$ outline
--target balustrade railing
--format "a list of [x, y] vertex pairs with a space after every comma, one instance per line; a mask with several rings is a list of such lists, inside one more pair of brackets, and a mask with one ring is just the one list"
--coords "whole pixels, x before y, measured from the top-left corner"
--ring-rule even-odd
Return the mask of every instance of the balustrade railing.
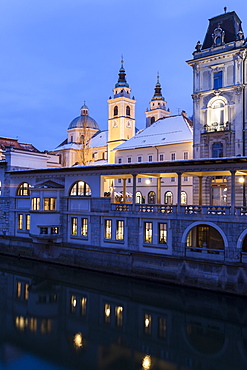
[[[111, 203], [111, 211], [126, 212], [146, 213], [159, 214], [172, 214], [179, 213], [185, 215], [204, 215], [219, 216], [223, 215], [224, 216], [231, 215], [231, 206], [222, 206], [200, 205], [180, 205], [180, 212], [177, 205], [147, 204], [139, 204], [119, 203], [121, 204]], [[237, 216], [247, 216], [247, 207], [234, 207], [234, 214]]]

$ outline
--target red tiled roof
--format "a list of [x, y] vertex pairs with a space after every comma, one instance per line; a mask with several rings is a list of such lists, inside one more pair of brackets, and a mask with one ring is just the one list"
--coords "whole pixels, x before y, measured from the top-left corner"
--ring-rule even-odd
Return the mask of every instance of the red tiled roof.
[[24, 143], [19, 143], [17, 139], [8, 138], [2, 137], [0, 137], [0, 149], [4, 151], [6, 150], [6, 147], [12, 146], [13, 148], [28, 151], [35, 152], [39, 152], [39, 150], [35, 148], [32, 144]]

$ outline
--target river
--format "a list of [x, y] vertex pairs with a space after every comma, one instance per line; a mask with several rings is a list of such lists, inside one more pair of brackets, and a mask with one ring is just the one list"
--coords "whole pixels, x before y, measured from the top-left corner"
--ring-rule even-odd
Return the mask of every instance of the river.
[[247, 298], [209, 292], [133, 279], [84, 270], [3, 256], [0, 256], [0, 289], [1, 293], [0, 308], [1, 332], [0, 369], [47, 369], [124, 370], [142, 370], [229, 369], [233, 370], [247, 369]]

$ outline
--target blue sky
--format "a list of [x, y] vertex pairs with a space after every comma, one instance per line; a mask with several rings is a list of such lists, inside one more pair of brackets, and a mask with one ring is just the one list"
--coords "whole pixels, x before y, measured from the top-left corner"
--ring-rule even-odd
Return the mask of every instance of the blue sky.
[[88, 114], [96, 120], [102, 130], [107, 128], [107, 101], [117, 80], [121, 57], [124, 56], [127, 80], [137, 101], [136, 110], [136, 126], [141, 129], [145, 124], [145, 111], [153, 94], [157, 73], [159, 71], [164, 96], [171, 111], [175, 114], [183, 109], [192, 115], [192, 69], [184, 62], [191, 58], [197, 41], [203, 41], [208, 24], [208, 19], [222, 13], [225, 5], [228, 11], [236, 11], [243, 23], [243, 28], [247, 37], [247, 2], [220, 1], [170, 0], [45, 0], [0, 0], [0, 12], [1, 16], [0, 31], [1, 54], [0, 85], [0, 110], [1, 136], [16, 138], [23, 142], [31, 143], [41, 150], [53, 150], [66, 136], [66, 130], [72, 119], [79, 115], [81, 106], [85, 100], [90, 110]]

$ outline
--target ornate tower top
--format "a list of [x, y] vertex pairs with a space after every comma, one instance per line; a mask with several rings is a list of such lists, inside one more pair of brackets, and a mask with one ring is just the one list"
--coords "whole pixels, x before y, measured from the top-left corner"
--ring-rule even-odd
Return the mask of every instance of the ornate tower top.
[[115, 85], [115, 88], [121, 87], [125, 87], [129, 88], [129, 84], [127, 83], [126, 79], [125, 75], [126, 76], [125, 70], [123, 65], [124, 63], [123, 57], [122, 56], [121, 65], [121, 66], [119, 70], [119, 76], [118, 81]]
[[165, 100], [163, 96], [162, 95], [161, 89], [162, 91], [161, 85], [159, 81], [159, 72], [157, 75], [157, 82], [154, 89], [154, 94], [152, 99], [151, 100], [151, 101], [158, 100], [163, 100], [163, 101]]

